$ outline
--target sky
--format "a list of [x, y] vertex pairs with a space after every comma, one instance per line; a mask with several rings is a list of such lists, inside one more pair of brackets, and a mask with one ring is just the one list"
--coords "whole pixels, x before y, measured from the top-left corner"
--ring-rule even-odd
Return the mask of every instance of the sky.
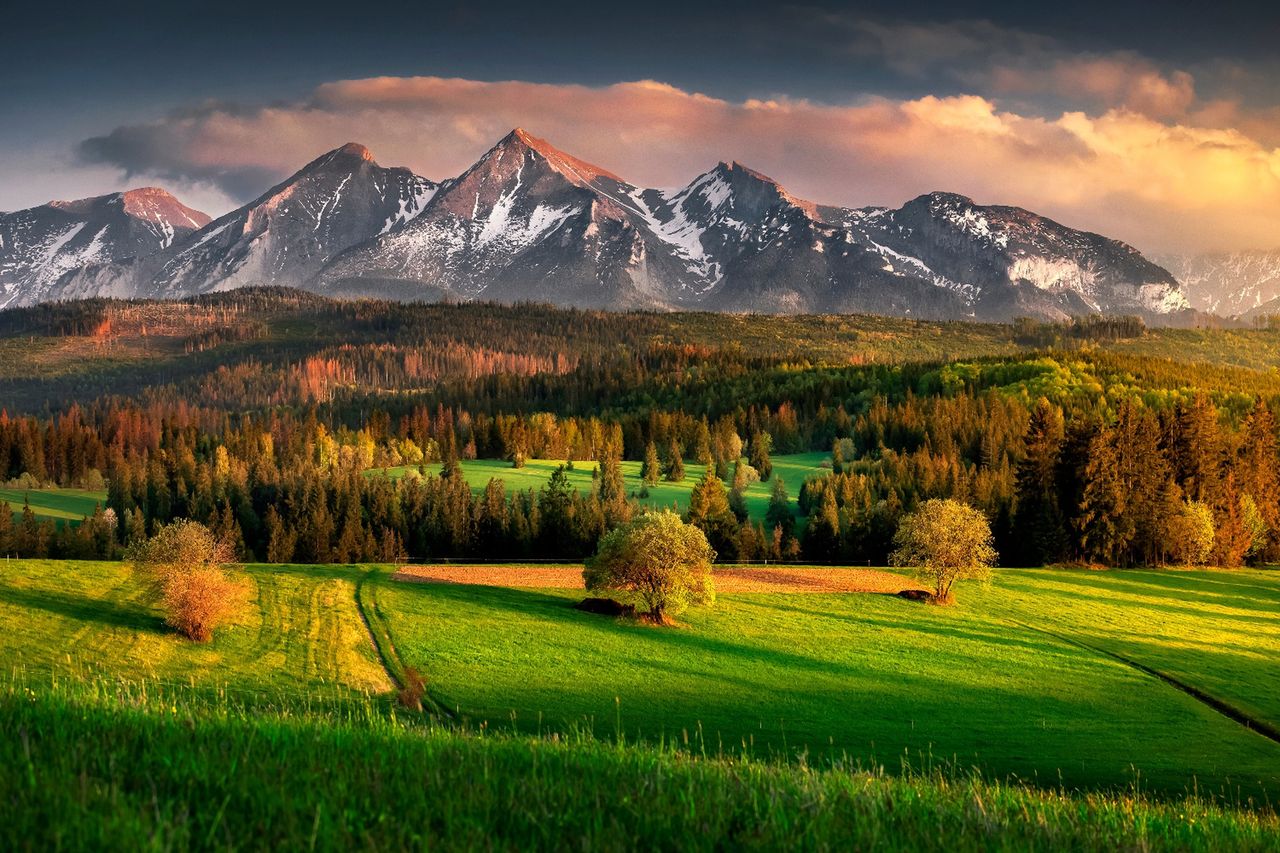
[[829, 205], [897, 205], [926, 191], [959, 191], [984, 204], [1015, 204], [1156, 253], [1280, 248], [1280, 4], [1086, 1], [1067, 4], [932, 2], [804, 3], [534, 3], [247, 3], [70, 2], [51, 7], [32, 3], [7, 11], [0, 44], [0, 211], [148, 185], [162, 185], [193, 206], [215, 215], [247, 202], [315, 157], [350, 140], [366, 144], [382, 165], [404, 165], [435, 180], [457, 175], [515, 125], [643, 186], [678, 187], [722, 160], [736, 160], [772, 176], [796, 195]]

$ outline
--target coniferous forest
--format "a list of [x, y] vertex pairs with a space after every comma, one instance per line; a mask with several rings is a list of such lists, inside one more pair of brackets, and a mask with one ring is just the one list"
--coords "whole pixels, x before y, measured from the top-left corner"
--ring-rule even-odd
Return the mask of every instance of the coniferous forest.
[[[1002, 325], [927, 323], [879, 318], [583, 312], [536, 305], [416, 305], [335, 301], [268, 288], [167, 303], [92, 301], [11, 311], [0, 315], [0, 479], [15, 488], [72, 487], [105, 490], [105, 501], [81, 523], [41, 519], [28, 505], [0, 506], [0, 553], [37, 557], [112, 557], [165, 522], [184, 517], [207, 523], [249, 559], [273, 562], [340, 562], [442, 559], [577, 559], [593, 552], [600, 535], [633, 515], [645, 484], [683, 477], [686, 462], [707, 466], [689, 498], [688, 519], [704, 529], [721, 559], [884, 564], [900, 517], [931, 497], [955, 497], [988, 515], [1002, 565], [1078, 562], [1125, 566], [1208, 563], [1231, 566], [1280, 557], [1280, 453], [1277, 449], [1280, 332], [1270, 329], [1149, 330], [1136, 318]], [[582, 493], [558, 470], [540, 488], [512, 489], [499, 477], [476, 489], [460, 473], [474, 459], [503, 460], [514, 469], [535, 458], [595, 469], [590, 493]], [[804, 482], [770, 481], [771, 455], [824, 452], [828, 460]], [[773, 496], [765, 518], [749, 517], [741, 489], [755, 479], [771, 485]], [[623, 477], [623, 460], [641, 463], [643, 483]]]

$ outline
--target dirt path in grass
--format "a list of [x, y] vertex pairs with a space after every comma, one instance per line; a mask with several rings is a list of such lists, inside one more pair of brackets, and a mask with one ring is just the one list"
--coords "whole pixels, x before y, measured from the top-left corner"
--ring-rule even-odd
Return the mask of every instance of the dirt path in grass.
[[[893, 593], [918, 586], [908, 578], [881, 570], [838, 567], [728, 567], [715, 569], [714, 576], [716, 591], [721, 594], [746, 593]], [[475, 565], [419, 565], [405, 567], [396, 572], [394, 579], [407, 582], [464, 584], [507, 587], [583, 589], [582, 571], [579, 567]]]

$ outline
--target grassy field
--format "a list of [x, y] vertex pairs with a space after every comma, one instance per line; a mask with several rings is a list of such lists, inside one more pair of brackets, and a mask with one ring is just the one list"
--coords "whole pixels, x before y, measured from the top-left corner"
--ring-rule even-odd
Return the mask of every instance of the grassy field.
[[236, 623], [223, 630], [207, 645], [179, 642], [162, 623], [160, 614], [147, 602], [142, 581], [121, 563], [26, 560], [0, 564], [0, 669], [19, 667], [29, 673], [107, 674], [124, 679], [187, 684], [242, 693], [347, 695], [390, 688], [354, 605], [354, 590], [361, 573], [350, 568], [281, 566], [251, 567], [241, 574], [249, 589], [250, 605]]
[[[384, 567], [248, 566], [251, 607], [208, 646], [187, 643], [166, 630], [129, 569], [118, 563], [16, 561], [0, 565], [0, 733], [0, 798], [11, 817], [0, 823], [0, 847], [219, 847], [240, 844], [341, 847], [461, 846], [630, 848], [640, 840], [658, 847], [880, 847], [890, 849], [1268, 849], [1280, 838], [1271, 803], [1280, 787], [1280, 747], [1107, 651], [1174, 675], [1262, 720], [1280, 723], [1280, 576], [1267, 572], [1104, 572], [1003, 570], [989, 588], [964, 587], [956, 607], [938, 608], [878, 595], [724, 595], [713, 608], [689, 610], [678, 628], [658, 629], [580, 613], [570, 607], [581, 592], [400, 583]], [[389, 678], [368, 629], [378, 634], [390, 669], [415, 666], [456, 716], [435, 721], [393, 708]]]
[[[543, 488], [557, 467], [566, 464], [564, 460], [530, 459], [518, 470], [505, 460], [466, 460], [461, 463], [464, 476], [474, 491], [481, 491], [492, 478], [501, 479], [509, 492]], [[830, 469], [820, 467], [821, 463], [830, 462], [831, 452], [813, 452], [773, 456], [774, 476], [783, 477], [792, 505], [796, 505], [801, 485], [808, 478], [829, 473]], [[678, 483], [661, 482], [649, 488], [649, 497], [640, 502], [657, 508], [673, 508], [682, 513], [687, 509], [690, 491], [705, 472], [705, 466], [686, 462], [686, 478]], [[764, 520], [773, 484], [772, 480], [753, 484], [746, 489], [746, 500], [752, 520]], [[592, 474], [597, 464], [591, 461], [577, 461], [568, 475], [571, 483], [583, 494], [588, 494], [592, 486]], [[643, 485], [640, 474], [641, 462], [624, 460], [622, 467], [628, 493], [638, 493]], [[394, 477], [403, 476], [409, 467], [376, 470]], [[435, 474], [439, 466], [434, 465], [427, 469]]]
[[[1125, 652], [1143, 662], [1172, 672], [1274, 723], [1280, 723], [1280, 576], [1261, 572], [1178, 574], [1007, 570], [987, 590], [965, 589], [952, 609], [914, 605], [890, 596], [764, 595], [723, 596], [714, 608], [690, 610], [679, 630], [660, 630], [582, 613], [571, 608], [582, 592], [469, 587], [381, 582], [377, 594], [402, 657], [429, 673], [436, 698], [476, 720], [535, 732], [584, 726], [602, 735], [687, 742], [716, 753], [849, 755], [886, 764], [944, 761], [1034, 780], [1088, 787], [1124, 785], [1137, 779], [1159, 790], [1212, 789], [1280, 790], [1280, 747], [1178, 690], [1099, 651], [1081, 648], [1072, 639]], [[1216, 583], [1256, 588], [1254, 595], [1220, 596], [1194, 608], [1181, 604]], [[1151, 634], [1174, 639], [1158, 651]], [[1027, 624], [1060, 632], [1061, 639]]]
[[64, 488], [18, 489], [0, 489], [0, 502], [8, 502], [12, 511], [20, 515], [25, 501], [29, 502], [35, 516], [40, 519], [66, 520], [77, 521], [93, 514], [97, 505], [105, 506], [107, 497], [105, 490], [92, 490]]
[[1280, 826], [1273, 813], [1233, 809], [1191, 798], [1161, 803], [1131, 793], [1078, 795], [945, 774], [886, 776], [843, 765], [824, 768], [743, 760], [722, 760], [578, 737], [549, 740], [460, 731], [392, 716], [367, 699], [347, 713], [318, 712], [302, 704], [267, 713], [189, 690], [72, 682], [32, 685], [0, 675], [0, 801], [6, 805], [0, 844], [6, 850], [85, 849], [485, 849], [592, 850], [851, 849], [969, 851], [1144, 850], [1275, 850]]

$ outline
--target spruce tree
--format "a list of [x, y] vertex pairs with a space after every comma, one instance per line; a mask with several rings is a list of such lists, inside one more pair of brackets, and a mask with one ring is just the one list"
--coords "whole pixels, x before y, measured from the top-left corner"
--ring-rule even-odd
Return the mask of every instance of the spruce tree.
[[651, 440], [647, 444], [645, 454], [640, 473], [642, 482], [646, 485], [656, 485], [661, 477], [661, 464], [655, 443]]
[[673, 437], [669, 446], [665, 470], [665, 479], [669, 482], [682, 482], [685, 477], [684, 461], [682, 457], [683, 449], [677, 440]]
[[772, 474], [772, 464], [770, 454], [772, 447], [772, 438], [768, 432], [757, 432], [752, 437], [750, 451], [750, 463], [758, 472], [762, 482], [767, 482]]

